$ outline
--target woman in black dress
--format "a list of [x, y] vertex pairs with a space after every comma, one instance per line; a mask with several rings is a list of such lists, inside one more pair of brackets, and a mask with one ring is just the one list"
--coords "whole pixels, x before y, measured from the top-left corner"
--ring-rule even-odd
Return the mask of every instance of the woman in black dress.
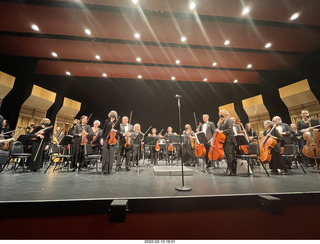
[[290, 172], [287, 168], [287, 166], [284, 161], [280, 154], [281, 140], [281, 136], [278, 130], [274, 128], [273, 130], [274, 125], [272, 121], [266, 120], [265, 122], [264, 120], [264, 125], [265, 131], [263, 132], [264, 136], [268, 136], [273, 138], [273, 139], [277, 140], [277, 144], [276, 145], [271, 151], [271, 160], [269, 163], [269, 167], [270, 165], [271, 172], [278, 174], [279, 173], [278, 169], [280, 170], [280, 174], [290, 174]]
[[[183, 163], [188, 166], [194, 166], [196, 163], [195, 155], [194, 150], [194, 144], [191, 143], [191, 137], [194, 137], [195, 135], [190, 125], [188, 124], [185, 125], [185, 129], [183, 132], [183, 142], [182, 153]], [[193, 140], [195, 140], [194, 138]]]
[[40, 125], [35, 127], [33, 131], [31, 132], [29, 136], [30, 136], [31, 140], [33, 140], [32, 150], [32, 154], [28, 161], [28, 170], [35, 172], [39, 170], [43, 165], [43, 161], [44, 151], [49, 149], [50, 138], [52, 133], [52, 127], [50, 127], [51, 121], [47, 118], [45, 118], [40, 121]]

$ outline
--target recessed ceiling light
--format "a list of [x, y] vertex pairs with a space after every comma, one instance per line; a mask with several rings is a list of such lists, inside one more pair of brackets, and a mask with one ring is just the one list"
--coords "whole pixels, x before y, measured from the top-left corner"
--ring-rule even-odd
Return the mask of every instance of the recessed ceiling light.
[[105, 73], [102, 74], [103, 77], [107, 77], [107, 74]]
[[229, 45], [230, 43], [229, 39], [228, 41], [227, 39], [224, 43], [224, 45]]
[[298, 18], [299, 17], [299, 13], [294, 13], [290, 18], [290, 20], [294, 20]]
[[175, 62], [176, 64], [180, 64], [180, 60], [176, 60]]
[[189, 7], [192, 11], [196, 6], [195, 2], [191, 2], [189, 5]]
[[207, 78], [204, 78], [203, 81], [206, 82], [207, 80]]
[[38, 26], [34, 24], [32, 24], [31, 28], [36, 31], [39, 31], [40, 30]]
[[212, 65], [212, 66], [216, 66], [217, 64], [217, 62], [213, 62]]
[[247, 66], [248, 70], [250, 68], [252, 68], [252, 64], [248, 64]]
[[235, 78], [234, 83], [238, 83], [238, 80], [236, 79]]
[[142, 77], [142, 75], [138, 75], [138, 78], [141, 79]]
[[58, 56], [56, 52], [52, 52], [51, 54], [52, 56], [57, 57]]
[[249, 13], [250, 12], [250, 8], [246, 7], [245, 7], [242, 12], [242, 15], [245, 15]]
[[266, 48], [270, 48], [272, 45], [270, 42], [266, 44], [265, 47]]
[[134, 36], [137, 40], [138, 39], [140, 38], [140, 34], [139, 33], [135, 33]]
[[102, 58], [98, 55], [96, 55], [95, 58], [99, 60]]
[[72, 74], [68, 71], [67, 70], [66, 75], [70, 75], [69, 76]]
[[187, 38], [183, 36], [182, 38], [181, 36], [181, 41], [184, 42], [188, 39]]
[[91, 35], [91, 30], [89, 29], [85, 29], [85, 33], [88, 35]]
[[140, 1], [138, 0], [132, 0], [133, 3], [136, 4]]
[[140, 59], [142, 58], [138, 57], [137, 56], [136, 61], [140, 62], [142, 60]]
[[172, 75], [171, 80], [175, 80], [175, 77], [173, 76]]

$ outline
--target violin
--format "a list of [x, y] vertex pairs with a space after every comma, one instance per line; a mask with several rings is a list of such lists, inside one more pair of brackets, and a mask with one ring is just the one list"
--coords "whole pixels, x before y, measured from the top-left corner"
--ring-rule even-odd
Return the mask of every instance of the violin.
[[84, 129], [87, 124], [89, 121], [92, 115], [92, 113], [91, 113], [86, 123], [84, 124], [82, 132], [82, 139], [80, 144], [82, 147], [85, 143], [86, 145], [88, 141], [87, 138], [87, 133], [88, 135], [87, 131], [86, 133]]
[[224, 152], [223, 145], [225, 141], [225, 136], [224, 134], [219, 132], [215, 132], [211, 140], [210, 139], [211, 144], [210, 151], [209, 149], [208, 156], [209, 160], [216, 160], [220, 161], [222, 160], [224, 156]]
[[126, 136], [125, 139], [126, 142], [125, 143], [124, 148], [129, 149], [130, 149], [132, 145], [131, 142], [131, 137], [130, 136]]
[[320, 127], [320, 125], [315, 126], [311, 127], [311, 121], [309, 118], [309, 128], [310, 130], [303, 133], [303, 137], [306, 142], [306, 145], [303, 147], [302, 152], [306, 157], [315, 159], [319, 159], [320, 157], [320, 135], [319, 131], [313, 130], [315, 128]]
[[5, 143], [3, 147], [2, 146], [2, 150], [6, 151], [7, 150], [10, 148], [10, 143], [14, 141], [16, 141], [16, 139], [15, 138], [12, 138], [8, 139], [0, 140], [0, 143]]
[[45, 131], [49, 129], [53, 128], [52, 124], [51, 126], [45, 128], [40, 130], [39, 131], [34, 134], [36, 135], [44, 135]]
[[174, 151], [174, 147], [172, 143], [169, 143], [168, 150], [168, 151], [173, 152]]
[[[155, 151], [160, 151], [159, 141], [158, 139], [155, 147]], [[160, 136], [162, 131], [164, 130], [162, 129], [158, 135]]]
[[114, 145], [118, 142], [117, 141], [116, 137], [117, 133], [114, 129], [115, 124], [117, 123], [120, 117], [121, 116], [119, 116], [114, 124], [113, 122], [112, 125], [112, 129], [110, 130], [108, 143], [110, 144], [108, 145]]
[[262, 163], [269, 163], [271, 160], [271, 150], [276, 146], [277, 142], [275, 139], [268, 135], [271, 135], [271, 132], [278, 126], [277, 124], [273, 126], [273, 127], [268, 133], [267, 135], [262, 137], [260, 140], [260, 159]]

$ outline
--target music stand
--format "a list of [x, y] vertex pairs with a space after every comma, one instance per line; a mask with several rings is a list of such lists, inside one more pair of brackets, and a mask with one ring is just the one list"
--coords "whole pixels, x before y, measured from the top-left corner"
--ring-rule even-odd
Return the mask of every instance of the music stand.
[[[178, 145], [176, 146], [181, 145], [179, 144], [180, 140], [180, 135], [169, 134], [168, 133], [166, 137], [167, 139], [167, 144], [171, 144], [170, 143], [174, 145]], [[176, 157], [177, 163], [178, 165], [178, 153], [179, 151], [177, 146], [176, 152]], [[168, 157], [168, 147], [166, 148], [167, 154]], [[173, 156], [172, 154], [171, 156]]]
[[239, 135], [235, 135], [235, 138], [238, 146], [245, 145], [249, 145], [249, 142], [246, 136], [242, 134], [237, 134]]
[[157, 142], [158, 138], [156, 137], [152, 137], [146, 136], [148, 137], [144, 137], [144, 145], [149, 147], [150, 153], [151, 154], [150, 146], [155, 146]]
[[132, 145], [138, 145], [137, 164], [137, 168], [138, 168], [137, 172], [139, 173], [140, 169], [139, 167], [140, 153], [140, 148], [141, 142], [144, 136], [143, 133], [140, 132], [134, 140], [133, 139]]
[[[196, 140], [198, 144], [208, 144], [208, 139], [206, 137], [205, 133], [202, 131], [195, 133]], [[203, 170], [202, 170], [203, 172], [207, 173], [207, 170], [205, 168], [205, 162], [204, 155], [202, 156], [203, 164]], [[208, 153], [207, 151], [206, 153]]]

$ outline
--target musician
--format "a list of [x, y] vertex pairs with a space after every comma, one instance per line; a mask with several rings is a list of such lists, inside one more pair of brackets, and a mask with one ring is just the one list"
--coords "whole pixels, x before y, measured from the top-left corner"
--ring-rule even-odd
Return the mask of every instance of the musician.
[[2, 115], [0, 115], [0, 135], [2, 133], [2, 129], [3, 121], [4, 119]]
[[26, 129], [26, 134], [24, 135], [30, 135], [34, 129], [35, 128], [35, 124], [34, 123], [30, 123], [30, 125], [29, 123]]
[[[298, 121], [297, 126], [297, 128], [298, 132], [302, 133], [310, 131], [319, 131], [319, 129], [317, 128], [309, 128], [316, 126], [320, 124], [319, 121], [319, 120], [311, 118], [308, 110], [302, 110], [300, 115], [302, 119], [303, 120]], [[302, 152], [302, 159], [305, 164], [309, 163], [315, 166], [313, 172], [318, 172], [317, 166], [314, 159], [311, 159], [307, 158]], [[303, 148], [306, 144], [306, 142], [303, 137], [301, 138], [302, 142], [302, 146]], [[320, 164], [320, 160], [318, 159], [316, 160], [318, 165]]]
[[13, 136], [9, 133], [6, 133], [10, 131], [9, 124], [8, 120], [3, 120], [2, 127], [2, 132], [4, 135], [4, 139], [8, 139], [12, 137]]
[[48, 150], [50, 141], [51, 133], [52, 135], [52, 130], [50, 127], [51, 121], [47, 118], [45, 118], [40, 121], [40, 125], [35, 127], [33, 131], [32, 131], [29, 136], [33, 141], [32, 150], [32, 154], [31, 156], [28, 160], [28, 170], [35, 172], [36, 172], [43, 166], [43, 162], [44, 150]]
[[276, 129], [277, 129], [282, 137], [285, 136], [290, 136], [291, 134], [291, 129], [289, 125], [285, 123], [284, 124], [279, 116], [275, 116], [274, 118], [273, 116], [272, 122], [277, 125]]
[[258, 135], [257, 135], [256, 131], [252, 130], [254, 129], [252, 128], [250, 123], [248, 123], [245, 125], [245, 129], [250, 141], [256, 140], [258, 139]]
[[132, 147], [126, 148], [125, 149], [126, 138], [128, 141], [131, 135], [131, 132], [133, 132], [133, 126], [127, 122], [129, 121], [129, 120], [127, 116], [123, 116], [122, 121], [121, 125], [120, 123], [120, 127], [119, 136], [120, 134], [119, 141], [119, 147], [117, 155], [117, 158], [116, 171], [119, 171], [121, 168], [121, 157], [124, 153], [126, 157], [126, 171], [130, 171], [130, 159]]
[[111, 131], [112, 132], [116, 132], [118, 138], [120, 127], [119, 120], [117, 120], [118, 116], [117, 112], [113, 110], [111, 111], [110, 111], [108, 115], [108, 119], [105, 120], [103, 128], [102, 137], [100, 141], [101, 144], [103, 148], [102, 172], [102, 174], [109, 174], [112, 172], [112, 168], [114, 163], [114, 155], [116, 147], [117, 146], [111, 143], [110, 145], [108, 141], [109, 140]]
[[265, 137], [266, 136], [267, 136], [271, 137], [277, 141], [277, 142], [276, 146], [272, 149], [271, 150], [271, 161], [269, 162], [269, 166], [271, 170], [271, 172], [278, 174], [279, 173], [278, 169], [280, 170], [280, 174], [286, 175], [290, 174], [290, 172], [287, 168], [287, 166], [280, 154], [281, 140], [281, 135], [278, 129], [271, 129], [276, 125], [272, 121], [266, 120], [265, 122], [264, 120], [264, 125], [265, 131], [263, 132]]
[[[204, 132], [208, 142], [204, 144], [204, 145], [206, 149], [205, 160], [207, 167], [207, 168], [211, 167], [211, 162], [210, 162], [208, 157], [208, 153], [210, 149], [210, 146], [209, 141], [212, 137], [216, 128], [213, 122], [209, 121], [209, 115], [207, 114], [203, 114], [203, 123], [200, 128], [200, 131]], [[196, 130], [199, 131], [199, 129]]]
[[236, 141], [234, 135], [233, 125], [233, 121], [230, 119], [230, 115], [228, 111], [226, 110], [220, 110], [219, 115], [220, 119], [218, 123], [218, 127], [215, 131], [219, 133], [223, 133], [225, 136], [225, 141], [223, 146], [227, 164], [226, 176], [227, 174], [229, 176], [236, 175], [236, 169], [237, 165], [236, 164], [235, 153]]
[[135, 141], [139, 134], [143, 135], [142, 131], [141, 133], [141, 128], [140, 124], [135, 124], [133, 128], [134, 128], [134, 130], [131, 134], [132, 141], [132, 149], [133, 159], [132, 157], [133, 166], [138, 166], [139, 164], [139, 159], [138, 155], [140, 156], [141, 154], [142, 140]]
[[[193, 132], [190, 124], [186, 124], [185, 126], [185, 130], [183, 131], [183, 135], [182, 135], [184, 139], [183, 143], [182, 156], [184, 164], [188, 166], [195, 166], [196, 162], [194, 151], [195, 142], [195, 138], [190, 139], [192, 138], [190, 137], [195, 137], [195, 133]], [[193, 143], [190, 141], [193, 140]]]
[[297, 126], [294, 124], [290, 124], [291, 134], [292, 142], [293, 140], [294, 144], [298, 145], [300, 150], [301, 150], [303, 146], [302, 145], [302, 133], [298, 131]]
[[100, 127], [99, 129], [100, 124], [101, 124], [99, 120], [95, 120], [93, 124], [93, 127], [90, 128], [88, 134], [87, 138], [89, 143], [92, 145], [93, 154], [96, 155], [100, 154], [100, 151], [102, 147], [100, 143], [100, 141], [102, 137], [102, 131]]
[[74, 119], [73, 123], [71, 128], [69, 129], [67, 134], [73, 136], [75, 132], [76, 126], [81, 122], [77, 119]]
[[168, 135], [166, 134], [173, 135], [177, 135], [177, 133], [173, 132], [173, 128], [169, 126], [167, 129], [167, 131], [165, 135], [164, 136]]
[[84, 115], [80, 117], [80, 123], [75, 126], [73, 136], [74, 141], [73, 144], [71, 166], [70, 166], [72, 171], [76, 171], [77, 163], [79, 163], [79, 167], [82, 164], [80, 163], [84, 161], [84, 147], [81, 143], [82, 139], [87, 136], [89, 131], [90, 127], [91, 126], [87, 125], [88, 120], [88, 116]]
[[234, 117], [230, 117], [230, 119], [233, 123], [233, 127], [234, 137], [236, 134], [237, 136], [240, 131], [240, 129], [239, 125]]
[[[156, 165], [158, 164], [158, 159], [159, 151], [156, 150], [155, 146], [151, 146], [150, 149], [150, 156], [151, 164]], [[163, 138], [163, 136], [159, 134], [158, 136], [157, 131], [157, 129], [156, 128], [152, 128], [151, 133], [151, 135], [149, 132], [148, 137], [153, 137], [157, 139], [162, 138]]]

